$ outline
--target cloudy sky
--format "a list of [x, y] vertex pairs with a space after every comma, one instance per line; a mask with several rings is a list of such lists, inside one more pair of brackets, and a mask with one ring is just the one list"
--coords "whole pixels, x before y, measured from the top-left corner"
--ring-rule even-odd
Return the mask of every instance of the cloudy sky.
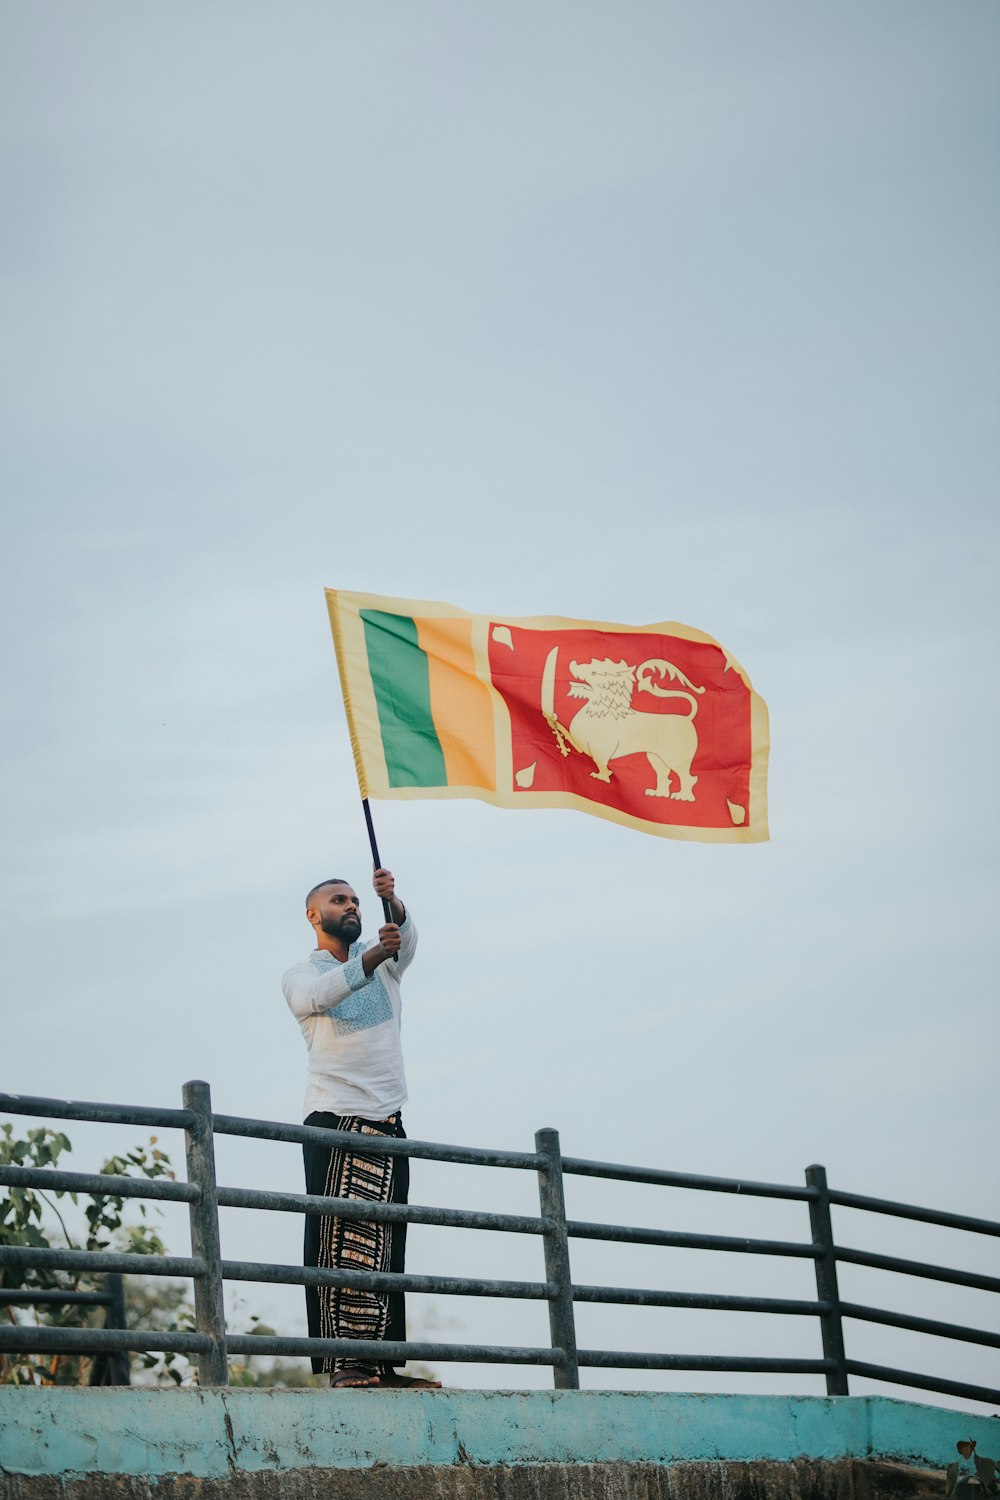
[[[451, 602], [477, 612], [688, 623], [719, 638], [745, 665], [772, 714], [771, 843], [746, 848], [673, 844], [568, 812], [504, 812], [471, 802], [375, 805], [382, 851], [422, 929], [422, 952], [406, 983], [407, 1130], [420, 1138], [529, 1149], [537, 1126], [558, 1126], [566, 1154], [795, 1183], [818, 1160], [839, 1187], [996, 1218], [997, 567], [1000, 14], [991, 0], [816, 3], [381, 0], [377, 3], [6, 3], [0, 10], [4, 544], [2, 1087], [13, 1092], [175, 1105], [184, 1079], [208, 1078], [220, 1110], [297, 1120], [306, 1055], [278, 988], [281, 972], [311, 946], [301, 895], [334, 868], [365, 888], [369, 859], [323, 601], [324, 585]], [[585, 1314], [581, 1344], [818, 1355], [818, 1332], [730, 1316]], [[568, 1186], [573, 1216], [806, 1238], [800, 1210], [576, 1183]], [[747, 1258], [580, 1248], [577, 1279], [735, 1291], [798, 1289], [799, 1268]], [[996, 1355], [852, 1324], [856, 1357], [996, 1383]], [[413, 1302], [415, 1328], [469, 1341], [546, 1341], [538, 1308]], [[537, 1246], [414, 1232], [411, 1268], [539, 1276]], [[841, 1213], [846, 1242], [985, 1269], [988, 1244]], [[845, 1269], [849, 1295], [974, 1324], [991, 1316], [977, 1294]], [[414, 1200], [532, 1205], [533, 1183], [415, 1169]], [[227, 1254], [295, 1260], [299, 1226], [231, 1216]], [[224, 1142], [221, 1180], [297, 1187], [294, 1149], [256, 1156]], [[747, 1389], [741, 1377], [594, 1375], [588, 1384]], [[547, 1384], [545, 1371], [449, 1369], [454, 1384]], [[109, 1135], [75, 1128], [75, 1166], [92, 1166]], [[818, 1391], [818, 1381], [768, 1376], [762, 1388]], [[273, 1315], [300, 1331], [298, 1292]]]

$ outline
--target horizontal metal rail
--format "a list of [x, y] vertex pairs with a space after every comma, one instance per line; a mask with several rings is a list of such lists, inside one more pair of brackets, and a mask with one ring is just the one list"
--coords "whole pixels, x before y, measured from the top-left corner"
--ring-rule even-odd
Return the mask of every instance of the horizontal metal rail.
[[[513, 1346], [455, 1345], [415, 1341], [398, 1342], [344, 1339], [314, 1339], [256, 1335], [232, 1335], [227, 1338], [228, 1355], [304, 1356], [355, 1356], [380, 1362], [402, 1363], [409, 1359], [463, 1362], [538, 1365], [559, 1365], [563, 1358], [562, 1350]], [[0, 1326], [0, 1352], [8, 1350], [33, 1353], [72, 1353], [95, 1354], [105, 1351], [205, 1353], [211, 1341], [205, 1334], [145, 1330], [70, 1329], [21, 1325], [7, 1328]]]
[[146, 1127], [188, 1129], [193, 1122], [193, 1113], [184, 1109], [151, 1108], [144, 1106], [127, 1106], [5, 1093], [0, 1093], [0, 1111], [21, 1115], [29, 1115], [52, 1119], [68, 1119], [104, 1123], [138, 1125]]
[[398, 1364], [410, 1360], [559, 1366], [564, 1362], [562, 1349], [476, 1345], [457, 1345], [412, 1341], [384, 1342], [348, 1339], [317, 1339], [272, 1337], [260, 1335], [241, 1335], [227, 1337], [227, 1347], [230, 1353], [247, 1355], [260, 1354], [283, 1356], [317, 1355], [338, 1357], [348, 1355], [381, 1363]]
[[187, 1278], [199, 1277], [205, 1274], [205, 1262], [199, 1258], [150, 1255], [106, 1250], [90, 1251], [36, 1248], [25, 1246], [0, 1246], [0, 1269], [6, 1266], [23, 1270], [37, 1269], [75, 1271], [91, 1271], [101, 1274], [112, 1272], [133, 1275], [158, 1275]]
[[1000, 1403], [1000, 1389], [986, 1387], [964, 1382], [959, 1382], [939, 1377], [932, 1377], [894, 1368], [848, 1359], [848, 1373], [872, 1379], [961, 1397], [989, 1403]]
[[161, 1201], [194, 1202], [200, 1198], [200, 1188], [195, 1184], [160, 1178], [155, 1179], [137, 1178], [107, 1174], [91, 1174], [67, 1171], [51, 1168], [26, 1168], [0, 1164], [0, 1184], [25, 1189], [39, 1189], [43, 1191], [79, 1193], [92, 1196], [127, 1197]]
[[841, 1302], [840, 1306], [841, 1316], [946, 1338], [1000, 1348], [1000, 1334], [989, 1331], [874, 1308], [862, 1305]]
[[807, 1186], [774, 1184], [749, 1180], [692, 1174], [570, 1157], [563, 1157], [562, 1164], [564, 1173], [614, 1180], [675, 1187], [756, 1197], [783, 1199], [790, 1201], [807, 1201], [816, 1196], [816, 1190]]
[[0, 1352], [9, 1351], [36, 1353], [73, 1353], [94, 1354], [107, 1351], [203, 1353], [211, 1342], [205, 1334], [168, 1331], [116, 1329], [76, 1329], [21, 1324], [4, 1327], [0, 1324]]
[[372, 1291], [397, 1291], [434, 1294], [541, 1300], [551, 1300], [558, 1289], [551, 1282], [520, 1282], [472, 1278], [431, 1276], [407, 1273], [372, 1272], [247, 1262], [222, 1261], [222, 1275], [225, 1280], [310, 1286], [352, 1287]]
[[837, 1261], [865, 1266], [988, 1291], [1000, 1292], [1000, 1278], [912, 1261], [850, 1248], [837, 1245], [834, 1250]]
[[14, 1290], [0, 1289], [0, 1306], [33, 1305], [80, 1305], [109, 1307], [112, 1303], [112, 1297], [106, 1293], [51, 1289], [27, 1289]]
[[702, 1310], [714, 1310], [806, 1316], [819, 1316], [829, 1312], [829, 1304], [818, 1301], [694, 1293], [573, 1284], [573, 1301], [592, 1303], [649, 1306]]
[[829, 1200], [835, 1205], [977, 1233], [1000, 1237], [1000, 1222], [977, 1218], [913, 1205], [830, 1189]]
[[610, 1224], [567, 1221], [566, 1230], [569, 1237], [624, 1243], [656, 1245], [738, 1253], [762, 1254], [817, 1259], [823, 1252], [818, 1245], [713, 1235], [705, 1235]]
[[541, 1154], [456, 1146], [405, 1138], [374, 1136], [359, 1137], [358, 1133], [330, 1130], [312, 1126], [300, 1126], [234, 1116], [213, 1114], [214, 1133], [299, 1144], [312, 1143], [334, 1147], [347, 1147], [357, 1155], [395, 1155], [460, 1164], [534, 1170], [544, 1169], [548, 1160]]
[[527, 1216], [493, 1213], [482, 1211], [445, 1209], [408, 1204], [376, 1204], [367, 1201], [251, 1189], [218, 1187], [217, 1194], [219, 1206], [333, 1216], [370, 1222], [417, 1223], [458, 1228], [491, 1230], [538, 1235], [548, 1233], [552, 1226], [547, 1219]]
[[595, 1368], [616, 1368], [694, 1371], [714, 1371], [810, 1374], [824, 1374], [832, 1368], [832, 1361], [824, 1359], [788, 1359], [760, 1357], [678, 1355], [606, 1350], [581, 1350], [577, 1351], [580, 1365]]

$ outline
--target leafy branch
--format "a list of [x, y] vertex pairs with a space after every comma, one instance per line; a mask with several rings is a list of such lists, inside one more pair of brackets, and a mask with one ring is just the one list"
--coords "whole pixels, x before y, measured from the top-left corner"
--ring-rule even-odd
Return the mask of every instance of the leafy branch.
[[[0, 1244], [35, 1249], [78, 1248], [54, 1199], [68, 1198], [76, 1206], [79, 1195], [61, 1189], [49, 1190], [9, 1187], [0, 1198]], [[93, 1194], [85, 1207], [85, 1250], [123, 1249], [135, 1254], [163, 1255], [166, 1247], [150, 1221], [145, 1203], [137, 1203], [139, 1223], [126, 1221], [123, 1196]], [[19, 1384], [77, 1384], [86, 1378], [91, 1362], [88, 1356], [0, 1355], [0, 1382]], [[41, 1169], [56, 1166], [61, 1156], [73, 1149], [68, 1136], [45, 1126], [29, 1130], [23, 1138], [16, 1138], [11, 1124], [0, 1124], [0, 1163]], [[17, 1291], [92, 1291], [98, 1287], [93, 1272], [72, 1273], [40, 1267], [20, 1268], [0, 1268], [0, 1287]], [[87, 1328], [96, 1326], [97, 1311], [88, 1305], [48, 1303], [5, 1308], [9, 1323], [24, 1325]], [[101, 1175], [175, 1178], [168, 1156], [152, 1136], [147, 1144], [104, 1161]], [[159, 1326], [173, 1328], [190, 1326], [188, 1290], [178, 1284], [174, 1290], [158, 1288], [145, 1299], [148, 1304], [161, 1304], [165, 1319]], [[178, 1356], [140, 1356], [136, 1362], [139, 1368], [157, 1367], [157, 1372], [179, 1382], [184, 1377]], [[47, 1210], [58, 1222], [58, 1231], [49, 1230], [45, 1216]], [[129, 1288], [134, 1300], [137, 1284], [133, 1282]]]

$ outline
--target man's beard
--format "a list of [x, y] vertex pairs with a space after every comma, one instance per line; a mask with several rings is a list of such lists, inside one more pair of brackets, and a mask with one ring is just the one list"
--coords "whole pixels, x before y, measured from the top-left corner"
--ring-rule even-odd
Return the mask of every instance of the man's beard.
[[360, 937], [361, 927], [360, 917], [345, 916], [340, 918], [325, 918], [320, 924], [325, 935], [350, 943]]

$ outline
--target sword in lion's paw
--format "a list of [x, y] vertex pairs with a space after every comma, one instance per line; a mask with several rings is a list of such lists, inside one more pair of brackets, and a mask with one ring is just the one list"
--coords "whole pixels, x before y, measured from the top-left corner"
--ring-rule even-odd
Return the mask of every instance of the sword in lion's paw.
[[544, 666], [541, 687], [541, 711], [555, 737], [560, 753], [564, 758], [568, 756], [571, 748], [579, 749], [569, 732], [560, 722], [555, 712], [554, 700], [556, 665], [559, 647], [555, 646], [549, 653]]

